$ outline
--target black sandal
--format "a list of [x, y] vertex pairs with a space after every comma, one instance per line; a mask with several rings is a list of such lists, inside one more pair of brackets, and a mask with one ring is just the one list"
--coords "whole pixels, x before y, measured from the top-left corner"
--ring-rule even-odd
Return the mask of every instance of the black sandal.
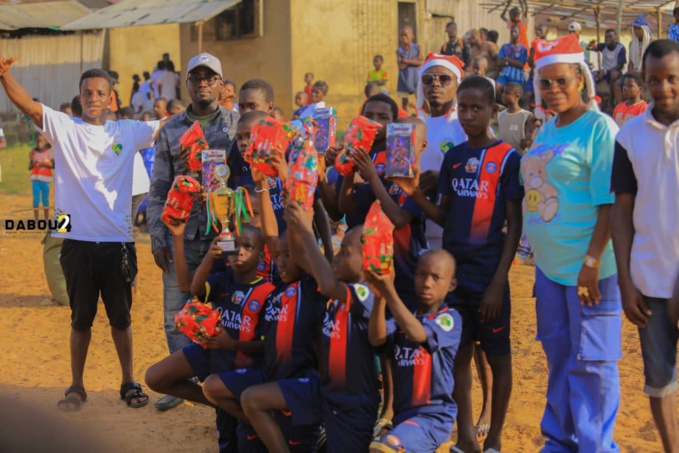
[[[149, 403], [149, 399], [148, 395], [142, 392], [142, 386], [138, 383], [134, 382], [130, 382], [122, 385], [120, 389], [120, 396], [122, 400], [124, 400], [129, 407], [137, 409], [145, 406]], [[134, 402], [135, 399], [143, 399], [140, 401]], [[131, 391], [135, 391], [131, 393]]]
[[[65, 398], [62, 399], [57, 402], [57, 405], [59, 409], [65, 412], [75, 412], [80, 410], [82, 405], [87, 401], [87, 394], [84, 388], [80, 386], [73, 385], [67, 389], [64, 394]], [[74, 394], [78, 396], [74, 396]]]

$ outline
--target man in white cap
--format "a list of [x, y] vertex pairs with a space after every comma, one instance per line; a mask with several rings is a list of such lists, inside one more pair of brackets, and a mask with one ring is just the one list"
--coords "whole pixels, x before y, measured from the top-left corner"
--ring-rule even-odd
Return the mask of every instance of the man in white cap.
[[[174, 317], [191, 295], [180, 290], [175, 274], [171, 233], [161, 220], [162, 209], [175, 176], [190, 174], [179, 155], [179, 139], [195, 122], [199, 122], [211, 149], [224, 149], [227, 153], [227, 157], [234, 139], [239, 116], [236, 112], [220, 107], [218, 100], [224, 84], [221, 63], [218, 58], [205, 52], [191, 58], [187, 66], [186, 85], [191, 102], [185, 111], [172, 117], [163, 129], [157, 142], [153, 175], [148, 198], [147, 217], [154, 258], [158, 267], [162, 269], [165, 328], [170, 353], [180, 350], [192, 342], [175, 328]], [[186, 226], [184, 246], [189, 269], [192, 273], [201, 262], [210, 245], [213, 235], [206, 235], [207, 219], [206, 209], [204, 203], [195, 203]], [[165, 396], [155, 404], [159, 410], [167, 410], [181, 403], [183, 399]]]
[[[576, 21], [570, 21], [568, 28], [568, 32], [576, 35], [579, 40], [582, 31], [582, 27], [580, 23]], [[588, 48], [588, 44], [585, 42], [580, 40], [580, 44], [583, 49], [585, 53], [585, 62], [589, 63], [590, 52]]]
[[[421, 176], [420, 183], [424, 192], [437, 191], [438, 175], [443, 161], [444, 153], [468, 139], [457, 118], [456, 103], [457, 88], [464, 74], [463, 70], [464, 64], [457, 56], [449, 56], [431, 53], [427, 58], [419, 72], [420, 79], [417, 90], [417, 108], [420, 115], [427, 125], [427, 147], [422, 155], [420, 163]], [[430, 248], [441, 248], [443, 229], [433, 221], [427, 219], [426, 236]], [[429, 115], [424, 114], [425, 101], [428, 105]]]

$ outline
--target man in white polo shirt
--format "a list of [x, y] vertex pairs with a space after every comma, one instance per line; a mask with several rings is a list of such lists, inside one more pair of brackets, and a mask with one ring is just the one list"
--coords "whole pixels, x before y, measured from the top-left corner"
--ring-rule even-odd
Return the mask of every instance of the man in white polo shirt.
[[133, 379], [133, 354], [130, 310], [132, 301], [130, 286], [137, 272], [136, 250], [133, 242], [131, 209], [133, 160], [137, 150], [151, 146], [160, 126], [159, 122], [143, 122], [128, 120], [112, 122], [106, 120], [112, 97], [112, 81], [108, 73], [98, 68], [83, 72], [79, 83], [82, 118], [75, 118], [36, 102], [12, 76], [8, 71], [17, 58], [6, 59], [0, 56], [0, 82], [12, 103], [27, 116], [52, 144], [55, 160], [55, 216], [71, 215], [66, 232], [59, 232], [53, 236], [64, 238], [60, 259], [65, 276], [72, 314], [70, 346], [72, 381], [58, 407], [65, 411], [78, 411], [87, 398], [83, 380], [84, 368], [91, 336], [91, 329], [100, 295], [110, 322], [112, 335], [122, 370], [120, 396], [130, 407], [137, 408], [148, 404], [148, 397]]
[[654, 103], [644, 113], [627, 122], [618, 133], [610, 188], [616, 195], [611, 224], [613, 241], [618, 268], [618, 278], [625, 314], [632, 323], [638, 326], [645, 374], [645, 392], [650, 398], [652, 413], [666, 452], [679, 452], [679, 434], [677, 428], [677, 346], [679, 334], [676, 317], [669, 309], [674, 283], [679, 271], [679, 164], [679, 83], [679, 43], [668, 39], [651, 42], [644, 55], [643, 62], [645, 80]]

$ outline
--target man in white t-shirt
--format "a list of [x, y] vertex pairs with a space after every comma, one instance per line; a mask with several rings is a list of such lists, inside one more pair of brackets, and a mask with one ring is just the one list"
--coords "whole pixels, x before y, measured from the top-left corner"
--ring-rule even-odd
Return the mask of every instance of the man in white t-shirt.
[[34, 101], [8, 71], [17, 58], [6, 59], [0, 56], [0, 82], [12, 103], [27, 116], [52, 144], [55, 160], [55, 213], [58, 219], [66, 216], [65, 224], [53, 235], [64, 239], [60, 259], [66, 280], [71, 309], [70, 347], [72, 382], [57, 406], [64, 411], [78, 411], [87, 398], [83, 382], [84, 368], [91, 336], [91, 328], [100, 294], [104, 303], [122, 370], [121, 398], [131, 407], [138, 408], [148, 404], [148, 397], [133, 379], [133, 358], [130, 310], [132, 300], [130, 284], [137, 273], [136, 252], [132, 236], [131, 201], [133, 159], [137, 150], [151, 146], [160, 126], [159, 122], [142, 122], [127, 120], [112, 122], [106, 120], [111, 99], [112, 83], [110, 76], [102, 69], [91, 69], [82, 74], [79, 85], [83, 119], [69, 116]]
[[177, 90], [179, 83], [179, 77], [174, 71], [174, 66], [170, 62], [164, 71], [163, 70], [156, 80], [159, 88], [159, 96], [169, 100], [177, 98]]
[[[467, 137], [459, 122], [455, 108], [457, 87], [463, 75], [463, 63], [458, 57], [435, 54], [431, 54], [419, 70], [420, 78], [417, 95], [417, 110], [422, 113], [425, 101], [429, 104], [430, 115], [422, 115], [427, 127], [427, 147], [421, 156], [420, 165], [421, 174], [420, 179], [420, 185], [425, 192], [436, 192], [438, 185], [438, 177], [445, 153], [457, 145], [466, 141]], [[426, 235], [430, 248], [441, 248], [443, 229], [433, 221], [427, 219], [426, 230]]]

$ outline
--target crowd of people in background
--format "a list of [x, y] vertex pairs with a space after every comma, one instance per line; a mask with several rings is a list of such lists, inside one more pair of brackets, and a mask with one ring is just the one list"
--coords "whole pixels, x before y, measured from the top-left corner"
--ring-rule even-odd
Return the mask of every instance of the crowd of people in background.
[[[679, 42], [655, 39], [645, 18], [635, 18], [629, 54], [613, 30], [606, 30], [604, 43], [582, 43], [580, 23], [570, 22], [567, 35], [549, 41], [549, 24], [537, 24], [534, 42], [528, 43], [527, 7], [503, 10], [510, 41], [498, 46], [498, 32], [475, 28], [460, 36], [455, 21], [446, 26], [447, 39], [437, 53], [425, 55], [410, 26], [402, 27], [396, 58], [398, 73], [394, 102], [383, 55], [375, 55], [367, 75], [361, 115], [381, 125], [369, 150], [350, 150], [356, 169], [343, 177], [333, 168], [340, 144], [320, 156], [319, 179], [311, 213], [285, 201], [286, 161], [281, 155], [271, 161], [277, 176], [267, 176], [243, 158], [256, 123], [270, 116], [280, 121], [309, 118], [326, 105], [329, 85], [307, 72], [291, 116], [276, 106], [272, 84], [257, 77], [238, 87], [226, 78], [220, 59], [206, 52], [192, 57], [181, 77], [166, 53], [153, 71], [134, 76], [130, 105], [124, 107], [115, 89], [118, 74], [94, 69], [81, 75], [79, 96], [58, 112], [31, 98], [10, 74], [11, 59], [0, 58], [0, 81], [8, 96], [37, 128], [30, 164], [36, 220], [42, 203], [47, 218], [49, 181], [57, 174], [56, 212], [89, 219], [63, 234], [61, 260], [72, 308], [71, 342], [72, 382], [57, 406], [64, 411], [77, 411], [87, 399], [83, 375], [97, 301], [101, 292], [122, 368], [121, 399], [132, 408], [144, 407], [150, 400], [133, 376], [130, 305], [137, 270], [133, 228], [142, 205], [156, 265], [162, 270], [164, 319], [169, 355], [146, 370], [146, 384], [164, 395], [155, 406], [166, 411], [188, 400], [216, 407], [220, 452], [316, 451], [319, 445], [331, 452], [432, 452], [448, 440], [456, 423], [457, 441], [450, 452], [502, 452], [502, 433], [513, 387], [509, 271], [517, 256], [535, 264], [536, 330], [548, 363], [547, 401], [540, 427], [545, 440], [543, 451], [619, 452], [613, 433], [621, 399], [617, 360], [621, 358], [622, 313], [639, 328], [647, 396], [666, 453], [679, 451], [676, 408], [679, 294], [675, 294], [679, 259], [677, 228], [679, 179]], [[235, 254], [222, 253], [204, 202], [195, 202], [187, 223], [170, 222], [161, 215], [175, 176], [190, 174], [178, 140], [197, 121], [211, 149], [225, 149], [231, 187], [249, 194], [253, 211], [235, 239]], [[361, 238], [364, 220], [376, 200], [394, 226], [394, 270], [383, 276], [363, 268]], [[223, 332], [196, 344], [176, 328], [175, 316], [192, 296], [213, 303], [221, 311]], [[417, 164], [414, 178], [386, 178], [387, 124], [412, 124]], [[471, 394], [473, 361], [484, 386], [480, 419], [474, 420]], [[593, 71], [588, 53], [601, 53], [601, 66]], [[669, 38], [679, 37], [679, 8]], [[180, 101], [183, 82], [191, 102]], [[82, 158], [81, 149], [99, 158]]]

